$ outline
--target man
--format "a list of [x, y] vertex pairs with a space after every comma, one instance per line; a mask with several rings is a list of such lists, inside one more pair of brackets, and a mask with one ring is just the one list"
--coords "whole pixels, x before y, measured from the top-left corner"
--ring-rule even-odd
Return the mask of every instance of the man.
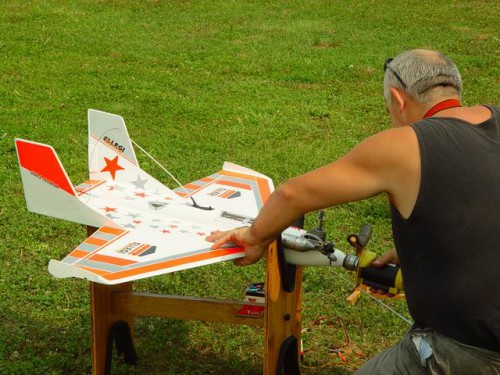
[[409, 333], [394, 347], [374, 358], [358, 370], [358, 374], [500, 374], [500, 238], [500, 108], [483, 106], [464, 107], [459, 103], [462, 89], [461, 77], [455, 65], [445, 56], [435, 51], [413, 49], [385, 62], [384, 93], [393, 128], [369, 137], [340, 159], [328, 165], [291, 179], [279, 187], [270, 197], [251, 227], [238, 229], [225, 233], [213, 233], [208, 239], [214, 241], [214, 249], [227, 242], [233, 242], [244, 247], [245, 257], [235, 261], [239, 265], [249, 265], [259, 260], [276, 237], [297, 218], [308, 212], [385, 193], [390, 201], [394, 237], [397, 250], [385, 255], [373, 263], [382, 264], [399, 259], [402, 269], [408, 306], [415, 323]]

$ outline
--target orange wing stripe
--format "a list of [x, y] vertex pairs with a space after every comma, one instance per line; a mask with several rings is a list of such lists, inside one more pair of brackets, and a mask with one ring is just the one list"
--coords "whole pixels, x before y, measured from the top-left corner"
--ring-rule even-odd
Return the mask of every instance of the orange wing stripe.
[[191, 183], [189, 183], [182, 186], [185, 187], [183, 188], [195, 190], [199, 189], [204, 186], [203, 185], [199, 185]]
[[271, 193], [268, 181], [264, 180], [266, 179], [258, 178], [257, 181], [257, 183], [259, 187], [259, 192], [262, 199], [263, 203], [265, 203], [271, 194]]
[[131, 260], [119, 258], [114, 257], [105, 255], [97, 254], [95, 254], [88, 259], [92, 261], [100, 262], [122, 266], [126, 266], [137, 263], [137, 262]]
[[209, 177], [205, 177], [203, 178], [202, 178], [198, 181], [207, 182], [211, 182], [215, 179]]
[[78, 265], [76, 266], [82, 269], [86, 270], [94, 274], [101, 276], [105, 275], [110, 272], [109, 271], [97, 269], [89, 267], [86, 267]]
[[75, 249], [68, 255], [75, 258], [82, 258], [86, 257], [89, 253], [88, 251], [84, 251], [79, 249]]
[[182, 265], [206, 260], [227, 255], [239, 253], [243, 251], [240, 247], [235, 247], [233, 248], [228, 248], [210, 251], [204, 253], [171, 260], [132, 269], [118, 272], [104, 276], [107, 280], [114, 280], [134, 276], [136, 275], [174, 267]]
[[229, 181], [224, 180], [220, 180], [216, 182], [217, 185], [221, 185], [234, 187], [243, 189], [247, 190], [251, 190], [251, 186], [247, 184], [245, 184]]
[[224, 170], [223, 171], [219, 171], [218, 174], [228, 176], [240, 178], [247, 179], [249, 179], [249, 177], [254, 177], [247, 174], [244, 174], [230, 171]]
[[102, 246], [108, 242], [108, 240], [101, 239], [94, 237], [90, 236], [92, 237], [88, 237], [84, 242], [84, 243], [93, 245], [98, 246]]
[[125, 230], [116, 228], [108, 227], [104, 226], [99, 229], [99, 231], [110, 234], [119, 235], [125, 232]]

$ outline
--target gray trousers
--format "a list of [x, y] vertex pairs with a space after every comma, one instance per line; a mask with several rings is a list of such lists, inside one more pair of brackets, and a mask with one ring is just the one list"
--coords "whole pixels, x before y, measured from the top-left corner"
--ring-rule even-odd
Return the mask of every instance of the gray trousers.
[[438, 333], [430, 329], [423, 329], [413, 328], [393, 347], [388, 349], [366, 362], [355, 374], [360, 375], [418, 375], [422, 374], [443, 375], [500, 375], [500, 353], [463, 344]]

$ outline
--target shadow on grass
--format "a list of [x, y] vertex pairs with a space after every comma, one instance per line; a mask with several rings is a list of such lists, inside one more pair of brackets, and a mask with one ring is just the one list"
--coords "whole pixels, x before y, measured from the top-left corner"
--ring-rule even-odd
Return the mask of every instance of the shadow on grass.
[[[216, 323], [190, 322], [175, 320], [151, 318], [141, 318], [136, 321], [136, 348], [138, 356], [138, 365], [128, 365], [121, 362], [119, 358], [114, 357], [115, 364], [113, 370], [113, 374], [128, 375], [146, 374], [151, 375], [168, 374], [259, 375], [263, 373], [263, 331], [260, 329]], [[322, 358], [323, 362], [316, 367], [304, 367], [300, 370], [302, 375], [345, 375], [352, 374], [353, 369], [352, 365], [334, 364], [329, 358]], [[252, 337], [248, 339], [243, 337], [245, 332], [252, 332]], [[224, 336], [214, 339], [211, 335], [220, 335]], [[237, 347], [234, 351], [227, 347]], [[204, 328], [200, 334], [200, 326]], [[232, 345], [228, 345], [231, 340]]]
[[[262, 374], [262, 354], [256, 357], [249, 354], [255, 352], [254, 346], [248, 350], [249, 356], [245, 358], [241, 356], [241, 349], [234, 353], [217, 337], [217, 329], [222, 327], [225, 331], [222, 339], [227, 345], [231, 338], [227, 336], [235, 329], [231, 326], [225, 325], [225, 329], [220, 325], [215, 325], [211, 323], [195, 322], [187, 322], [179, 320], [152, 318], [138, 318], [135, 323], [135, 341], [138, 360], [136, 365], [129, 365], [124, 363], [123, 359], [117, 357], [115, 351], [113, 359], [113, 374], [121, 375], [146, 374], [150, 375], [163, 374], [228, 374], [253, 375]], [[241, 333], [236, 332], [233, 345], [237, 345], [242, 342]], [[200, 326], [211, 331], [211, 327], [216, 329], [203, 337], [203, 329], [199, 330]]]

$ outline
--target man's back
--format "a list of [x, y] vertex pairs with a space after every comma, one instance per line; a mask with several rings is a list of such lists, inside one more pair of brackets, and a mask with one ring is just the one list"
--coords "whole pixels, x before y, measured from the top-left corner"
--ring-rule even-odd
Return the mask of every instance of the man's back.
[[418, 325], [428, 326], [461, 342], [493, 350], [500, 351], [500, 299], [493, 294], [500, 283], [500, 274], [497, 269], [500, 238], [500, 114], [497, 107], [490, 120], [478, 125], [473, 125], [461, 120], [443, 117], [424, 120], [412, 125], [417, 135], [421, 157], [421, 181], [415, 208], [406, 221], [393, 206], [393, 229], [399, 257], [402, 265], [409, 308]]

